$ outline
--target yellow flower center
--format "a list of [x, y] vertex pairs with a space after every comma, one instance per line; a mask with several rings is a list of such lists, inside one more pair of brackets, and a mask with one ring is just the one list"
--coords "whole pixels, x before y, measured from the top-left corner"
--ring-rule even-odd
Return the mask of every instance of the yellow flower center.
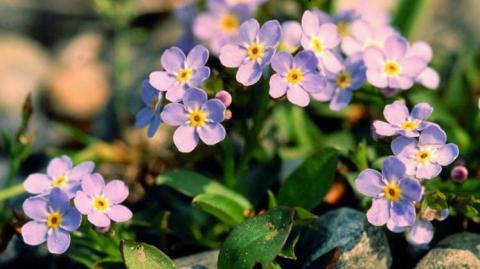
[[205, 124], [206, 120], [206, 113], [200, 110], [195, 110], [189, 113], [188, 120], [191, 126], [196, 127], [202, 126]]
[[59, 211], [52, 211], [47, 217], [47, 224], [48, 228], [52, 229], [56, 229], [61, 225], [62, 221], [62, 217]]
[[343, 37], [344, 37], [350, 34], [350, 31], [349, 26], [346, 22], [342, 21], [340, 21], [336, 23], [337, 28], [340, 36]]
[[99, 212], [103, 213], [109, 210], [109, 200], [106, 198], [102, 196], [97, 196], [97, 197], [93, 199], [92, 204], [95, 210]]
[[68, 182], [68, 178], [65, 176], [60, 176], [53, 180], [51, 185], [53, 186], [51, 187], [58, 187], [60, 188], [65, 186]]
[[392, 77], [397, 76], [399, 75], [401, 71], [401, 67], [397, 61], [395, 60], [389, 60], [385, 62], [383, 68], [384, 66], [384, 71], [387, 76], [391, 76]]
[[186, 67], [187, 68], [182, 69], [181, 68], [177, 74], [177, 78], [176, 76], [177, 81], [181, 83], [181, 84], [185, 84], [186, 83], [191, 79], [192, 75], [192, 70], [190, 68]]
[[292, 69], [290, 69], [287, 73], [286, 80], [287, 78], [288, 83], [292, 85], [296, 85], [300, 83], [303, 77], [303, 75], [300, 69], [296, 68]]
[[265, 49], [263, 44], [259, 43], [254, 43], [250, 45], [247, 50], [248, 57], [253, 61], [255, 61], [263, 57], [265, 52]]
[[319, 38], [315, 37], [311, 39], [311, 46], [313, 50], [316, 54], [321, 54], [323, 52], [324, 48], [323, 43]]
[[409, 131], [411, 131], [417, 128], [419, 124], [417, 121], [414, 121], [408, 120], [404, 122], [399, 126], [403, 129]]
[[417, 154], [416, 156], [416, 160], [418, 163], [425, 164], [429, 163], [432, 157], [432, 154], [430, 150], [428, 149], [420, 149]]
[[343, 71], [345, 72], [340, 72], [338, 76], [337, 77], [336, 83], [339, 88], [341, 89], [345, 89], [349, 87], [351, 83], [351, 76], [349, 72]]
[[389, 184], [385, 186], [384, 191], [385, 196], [387, 200], [391, 201], [396, 202], [400, 199], [402, 191], [396, 183], [389, 183]]
[[239, 21], [237, 17], [233, 15], [229, 14], [227, 14], [223, 16], [220, 21], [221, 28], [224, 32], [228, 33], [232, 33], [236, 32], [239, 26]]

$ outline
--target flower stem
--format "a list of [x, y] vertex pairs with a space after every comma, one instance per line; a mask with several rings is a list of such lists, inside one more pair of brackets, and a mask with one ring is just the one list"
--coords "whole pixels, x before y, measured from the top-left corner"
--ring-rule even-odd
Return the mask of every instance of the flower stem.
[[268, 90], [269, 84], [268, 79], [264, 79], [261, 87], [256, 88], [257, 92], [260, 96], [259, 97], [259, 102], [253, 118], [253, 125], [248, 134], [246, 141], [245, 149], [243, 154], [240, 159], [236, 175], [236, 181], [244, 177], [245, 173], [247, 172], [250, 161], [253, 156], [254, 151], [258, 145], [259, 136], [264, 124], [267, 115], [268, 107], [269, 95]]
[[25, 192], [23, 185], [23, 183], [21, 183], [16, 185], [0, 191], [0, 201], [3, 201], [10, 198], [21, 194]]

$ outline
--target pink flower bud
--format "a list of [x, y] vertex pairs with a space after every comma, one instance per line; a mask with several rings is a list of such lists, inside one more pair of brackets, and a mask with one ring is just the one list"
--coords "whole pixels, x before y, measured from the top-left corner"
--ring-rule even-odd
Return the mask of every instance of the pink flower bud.
[[457, 182], [461, 182], [465, 181], [468, 177], [468, 170], [463, 166], [459, 165], [457, 166], [456, 166], [452, 169], [451, 174], [452, 179]]
[[223, 90], [221, 91], [220, 91], [216, 94], [215, 98], [219, 99], [223, 104], [224, 102], [225, 107], [229, 107], [232, 102], [232, 98], [229, 92]]

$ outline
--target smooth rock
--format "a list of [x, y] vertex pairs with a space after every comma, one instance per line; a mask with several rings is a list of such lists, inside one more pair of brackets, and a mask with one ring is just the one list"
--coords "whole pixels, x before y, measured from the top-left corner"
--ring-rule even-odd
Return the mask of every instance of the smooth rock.
[[368, 223], [364, 213], [350, 208], [342, 208], [328, 212], [315, 221], [302, 235], [299, 244], [294, 250], [298, 257], [298, 261], [302, 261], [302, 265], [298, 267], [307, 269], [322, 268], [329, 266], [329, 268], [346, 268], [377, 269], [390, 268], [392, 261], [390, 250], [386, 236], [382, 228], [375, 227]]
[[218, 250], [209, 251], [200, 253], [173, 260], [179, 269], [217, 269], [217, 263], [219, 252]]
[[429, 251], [421, 260], [416, 267], [418, 269], [457, 269], [480, 268], [480, 235], [472, 233], [461, 233], [457, 234], [451, 235], [438, 243], [435, 248]]

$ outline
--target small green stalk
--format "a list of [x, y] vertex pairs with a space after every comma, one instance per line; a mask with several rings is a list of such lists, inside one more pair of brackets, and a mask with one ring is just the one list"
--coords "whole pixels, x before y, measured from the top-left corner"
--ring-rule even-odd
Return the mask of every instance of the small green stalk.
[[23, 185], [23, 183], [21, 183], [16, 185], [0, 191], [0, 202], [8, 199], [21, 194], [25, 192]]

